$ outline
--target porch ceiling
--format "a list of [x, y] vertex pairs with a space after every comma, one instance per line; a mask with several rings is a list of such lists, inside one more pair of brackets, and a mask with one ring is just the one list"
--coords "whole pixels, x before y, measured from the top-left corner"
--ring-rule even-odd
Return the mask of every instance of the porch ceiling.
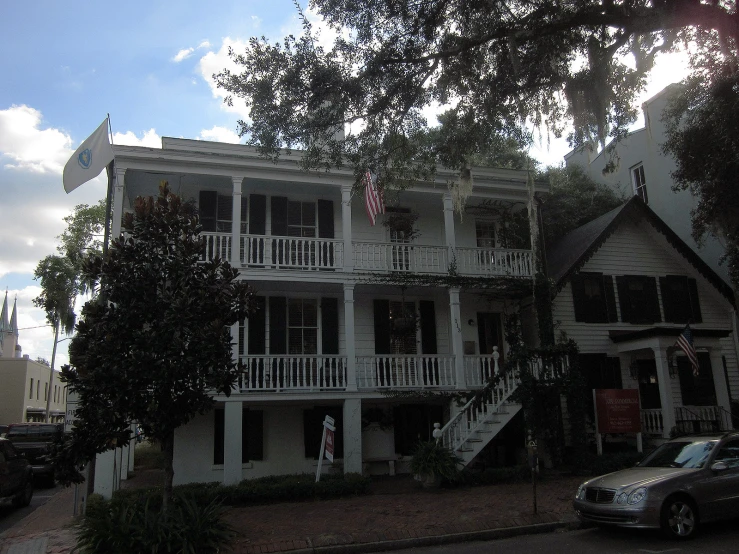
[[[649, 338], [674, 337], [678, 337], [684, 328], [684, 326], [678, 327], [650, 327], [634, 331], [628, 330], [609, 330], [609, 336], [614, 343], [621, 343]], [[730, 335], [732, 331], [725, 329], [706, 329], [690, 328], [694, 338], [724, 338]]]

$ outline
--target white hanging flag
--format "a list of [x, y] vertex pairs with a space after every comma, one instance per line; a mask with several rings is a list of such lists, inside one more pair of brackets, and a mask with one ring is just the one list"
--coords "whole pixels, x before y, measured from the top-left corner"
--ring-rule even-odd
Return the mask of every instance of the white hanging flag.
[[106, 117], [102, 124], [80, 145], [65, 165], [63, 173], [63, 183], [65, 191], [69, 193], [84, 183], [98, 176], [101, 172], [115, 157], [108, 137], [108, 118]]

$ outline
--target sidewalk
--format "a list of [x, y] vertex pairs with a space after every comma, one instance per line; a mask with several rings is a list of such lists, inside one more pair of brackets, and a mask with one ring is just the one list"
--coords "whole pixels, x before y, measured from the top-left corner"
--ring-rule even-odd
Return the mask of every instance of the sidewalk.
[[[550, 476], [537, 484], [538, 515], [533, 515], [532, 487], [530, 483], [510, 484], [457, 489], [422, 490], [408, 475], [375, 480], [372, 485], [372, 495], [332, 500], [285, 503], [228, 509], [226, 517], [237, 533], [230, 551], [235, 554], [258, 554], [269, 552], [366, 552], [476, 540], [483, 540], [529, 533], [545, 532], [576, 525], [571, 502], [581, 478], [568, 476]], [[11, 529], [0, 535], [0, 554], [67, 554], [75, 546], [72, 526], [73, 488], [62, 491]], [[158, 480], [156, 473], [143, 471], [124, 482], [126, 488], [147, 486]]]

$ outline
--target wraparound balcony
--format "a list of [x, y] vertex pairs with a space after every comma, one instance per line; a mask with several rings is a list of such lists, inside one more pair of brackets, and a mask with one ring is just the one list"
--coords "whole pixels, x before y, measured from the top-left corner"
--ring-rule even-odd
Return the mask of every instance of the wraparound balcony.
[[[343, 240], [305, 237], [289, 237], [258, 235], [240, 235], [239, 258], [241, 267], [255, 269], [343, 270], [345, 266], [344, 245]], [[450, 268], [449, 251], [447, 247], [398, 243], [386, 243], [361, 241], [352, 243], [354, 270], [383, 273], [398, 272], [445, 275]], [[458, 274], [469, 276], [511, 276], [529, 278], [534, 274], [531, 250], [492, 248], [478, 248], [460, 247], [455, 250], [454, 260]], [[203, 261], [219, 256], [230, 261], [232, 252], [232, 235], [225, 233], [209, 233], [202, 233], [206, 243]]]
[[[239, 392], [289, 392], [346, 391], [349, 378], [347, 357], [339, 355], [249, 355], [240, 358], [244, 368], [238, 383]], [[455, 357], [450, 354], [433, 355], [378, 355], [357, 357], [355, 365], [357, 390], [399, 390], [452, 389], [457, 388], [457, 376], [455, 368]], [[499, 369], [496, 359], [490, 354], [463, 357], [465, 388], [481, 388]]]

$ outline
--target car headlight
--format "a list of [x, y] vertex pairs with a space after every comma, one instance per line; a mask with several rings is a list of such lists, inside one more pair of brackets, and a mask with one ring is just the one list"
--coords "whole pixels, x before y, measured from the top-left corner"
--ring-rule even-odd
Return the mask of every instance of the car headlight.
[[636, 489], [629, 494], [628, 499], [628, 504], [636, 504], [640, 502], [646, 498], [647, 494], [647, 489], [643, 487], [639, 487], [641, 488]]
[[580, 500], [584, 499], [585, 495], [585, 489], [584, 484], [581, 484], [578, 488], [575, 498]]
[[616, 497], [616, 500], [617, 504], [626, 504], [629, 496], [627, 493], [622, 493]]

